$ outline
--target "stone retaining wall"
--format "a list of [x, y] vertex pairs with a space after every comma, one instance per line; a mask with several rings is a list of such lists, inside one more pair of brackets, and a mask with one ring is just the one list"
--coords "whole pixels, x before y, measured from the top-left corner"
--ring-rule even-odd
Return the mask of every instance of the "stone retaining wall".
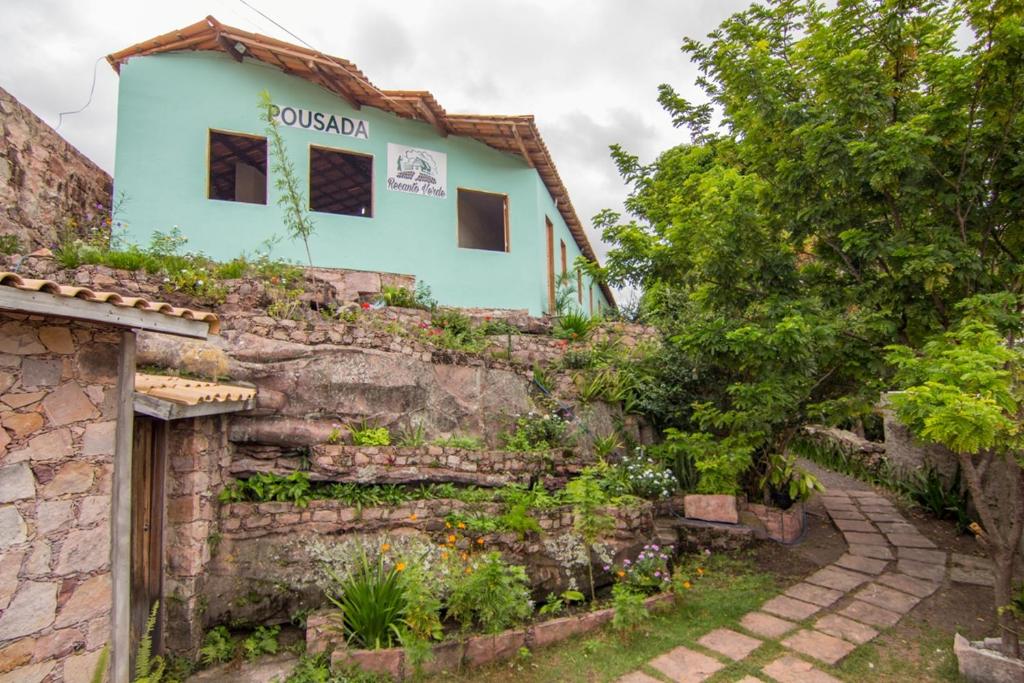
[[117, 404], [116, 377], [121, 331], [103, 326], [0, 313], [0, 507], [0, 681], [89, 680], [103, 646], [110, 641], [111, 577], [110, 573], [111, 487]]
[[448, 482], [486, 486], [500, 486], [511, 483], [527, 484], [541, 476], [564, 477], [575, 474], [592, 461], [561, 450], [537, 452], [482, 451], [435, 446], [413, 448], [393, 447], [365, 447], [345, 445], [317, 445], [312, 448], [308, 460], [274, 447], [239, 448], [229, 467], [230, 473], [235, 476], [247, 476], [257, 472], [273, 472], [281, 474], [305, 469], [313, 481], [351, 481], [368, 484], [393, 483]]
[[[445, 517], [454, 512], [497, 516], [505, 509], [500, 504], [469, 504], [454, 500], [419, 500], [388, 507], [355, 508], [336, 500], [314, 500], [304, 509], [289, 503], [236, 503], [223, 505], [220, 509], [218, 543], [209, 566], [202, 597], [208, 607], [203, 616], [205, 627], [228, 622], [249, 623], [286, 622], [300, 609], [318, 608], [325, 603], [320, 589], [316, 586], [317, 570], [311, 543], [328, 547], [349, 539], [371, 535], [420, 535], [437, 541], [450, 531], [445, 528]], [[543, 532], [522, 538], [518, 533], [506, 532], [483, 535], [486, 548], [501, 551], [510, 561], [526, 565], [537, 596], [566, 589], [571, 575], [565, 571], [551, 543], [572, 531], [573, 509], [567, 506], [533, 513]], [[616, 559], [635, 556], [654, 534], [653, 504], [642, 503], [630, 509], [608, 508], [616, 527], [605, 539], [610, 554]], [[599, 582], [607, 582], [612, 578], [597, 567], [594, 572]], [[579, 585], [584, 585], [585, 567], [574, 569]], [[467, 533], [461, 542], [472, 543], [480, 534]]]

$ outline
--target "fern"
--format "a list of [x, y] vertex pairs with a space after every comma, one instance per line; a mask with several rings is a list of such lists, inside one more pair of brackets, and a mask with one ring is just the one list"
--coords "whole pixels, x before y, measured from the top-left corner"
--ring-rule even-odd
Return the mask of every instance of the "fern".
[[109, 646], [105, 644], [101, 651], [92, 676], [91, 683], [104, 683], [109, 660]]
[[165, 663], [163, 658], [159, 656], [152, 656], [152, 634], [155, 627], [159, 608], [159, 601], [155, 601], [146, 622], [144, 632], [139, 644], [136, 657], [136, 675], [133, 683], [158, 683], [162, 680], [165, 668]]

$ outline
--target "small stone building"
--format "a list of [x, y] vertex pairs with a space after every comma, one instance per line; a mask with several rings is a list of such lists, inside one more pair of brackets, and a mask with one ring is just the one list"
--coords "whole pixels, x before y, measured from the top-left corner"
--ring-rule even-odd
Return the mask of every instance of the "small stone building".
[[133, 456], [135, 381], [135, 331], [142, 330], [202, 339], [219, 328], [216, 316], [141, 299], [0, 273], [0, 580], [0, 683], [36, 683], [54, 681], [90, 681], [104, 646], [110, 646], [112, 680], [128, 681], [131, 652], [149, 605], [138, 585], [145, 555], [144, 525], [131, 523], [145, 512], [147, 500], [132, 488], [151, 461]]

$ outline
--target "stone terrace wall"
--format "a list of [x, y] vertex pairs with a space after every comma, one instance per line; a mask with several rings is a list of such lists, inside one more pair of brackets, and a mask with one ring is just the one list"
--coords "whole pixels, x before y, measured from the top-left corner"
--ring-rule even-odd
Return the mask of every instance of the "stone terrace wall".
[[[354, 508], [334, 500], [316, 500], [303, 510], [289, 503], [235, 503], [222, 506], [220, 514], [221, 538], [209, 568], [209, 579], [204, 593], [208, 606], [205, 617], [208, 625], [236, 620], [244, 622], [287, 621], [297, 610], [320, 607], [325, 600], [315, 584], [316, 564], [309, 547], [313, 541], [329, 545], [358, 536], [384, 534], [400, 535], [421, 534], [443, 541], [445, 517], [453, 512], [498, 515], [502, 509], [498, 504], [468, 504], [455, 500], [429, 500], [413, 501], [391, 507]], [[530, 534], [525, 540], [515, 533], [486, 534], [484, 548], [501, 550], [510, 561], [526, 565], [537, 596], [566, 589], [568, 577], [550, 542], [571, 532], [573, 521], [572, 509], [568, 506], [535, 513], [543, 535]], [[606, 511], [615, 518], [616, 528], [605, 540], [616, 560], [635, 555], [654, 535], [653, 504], [644, 502], [630, 509], [610, 508]], [[577, 581], [583, 585], [585, 571], [580, 567]], [[611, 580], [597, 569], [598, 582]]]
[[12, 234], [18, 237], [24, 250], [54, 246], [66, 218], [74, 218], [80, 222], [90, 215], [111, 209], [112, 178], [77, 150], [9, 93], [0, 87], [0, 234]]
[[415, 448], [391, 447], [367, 447], [344, 445], [318, 445], [313, 447], [307, 464], [298, 454], [277, 447], [239, 446], [228, 471], [234, 476], [245, 477], [257, 472], [273, 472], [283, 474], [307, 468], [310, 479], [316, 481], [352, 481], [366, 484], [397, 483], [447, 482], [485, 486], [500, 486], [512, 483], [528, 484], [532, 480], [545, 476], [565, 477], [576, 474], [593, 461], [559, 450], [536, 452], [479, 451], [437, 446], [426, 446]]
[[116, 376], [120, 332], [111, 328], [0, 313], [0, 486], [0, 681], [88, 681], [103, 646], [109, 641], [111, 592], [110, 562], [110, 498], [116, 412]]
[[166, 489], [164, 601], [164, 645], [173, 651], [194, 653], [198, 648], [202, 639], [201, 617], [204, 607], [200, 597], [205, 586], [207, 570], [217, 532], [217, 492], [223, 487], [223, 473], [230, 459], [230, 445], [227, 440], [228, 416], [211, 416], [168, 422], [168, 476], [165, 481]]

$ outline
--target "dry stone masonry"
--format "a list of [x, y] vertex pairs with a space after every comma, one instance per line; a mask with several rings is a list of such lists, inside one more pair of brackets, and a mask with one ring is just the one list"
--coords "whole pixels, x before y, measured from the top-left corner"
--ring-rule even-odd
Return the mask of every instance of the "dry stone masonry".
[[109, 561], [111, 480], [116, 414], [116, 372], [120, 332], [112, 328], [0, 313], [0, 477], [0, 681], [7, 683], [49, 680], [88, 681], [110, 633], [111, 578]]

